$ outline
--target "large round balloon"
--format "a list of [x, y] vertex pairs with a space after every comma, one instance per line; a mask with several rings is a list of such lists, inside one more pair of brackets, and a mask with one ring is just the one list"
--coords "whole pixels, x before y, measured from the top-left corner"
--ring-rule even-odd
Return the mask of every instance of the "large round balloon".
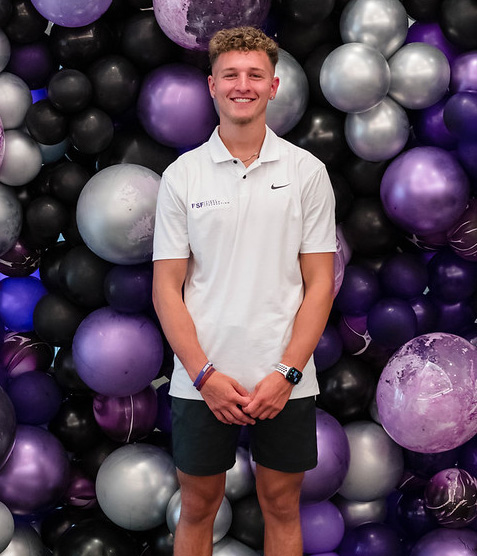
[[351, 530], [346, 531], [339, 549], [340, 556], [354, 556], [360, 553], [367, 556], [380, 556], [386, 554], [386, 556], [401, 556], [403, 553], [403, 544], [397, 531], [391, 525], [382, 523], [365, 523]]
[[11, 52], [11, 48], [10, 43], [4, 31], [0, 31], [0, 71], [3, 71], [7, 65], [10, 59]]
[[477, 48], [477, 39], [474, 32], [473, 32], [477, 23], [477, 7], [472, 0], [442, 0], [439, 12], [439, 22], [445, 35], [449, 41], [466, 50], [472, 50]]
[[403, 153], [390, 163], [384, 174], [381, 184], [381, 199], [385, 210], [391, 220], [410, 233], [427, 235], [448, 230], [462, 214], [466, 207], [469, 197], [469, 180], [462, 167], [451, 153], [438, 147], [415, 147]]
[[471, 91], [458, 92], [450, 96], [445, 105], [443, 112], [443, 118], [446, 126], [452, 134], [460, 140], [472, 141], [475, 142], [477, 138], [477, 134], [475, 130], [477, 123], [477, 92]]
[[0, 501], [0, 552], [3, 552], [11, 542], [14, 534], [15, 526], [14, 520], [12, 515], [10, 511], [4, 503]]
[[457, 46], [449, 41], [444, 35], [440, 26], [437, 21], [427, 21], [418, 19], [409, 28], [405, 43], [422, 42], [436, 47], [444, 53], [450, 64], [461, 53], [461, 49]]
[[398, 444], [410, 450], [426, 453], [437, 453], [457, 447], [471, 438], [477, 432], [477, 421], [475, 413], [476, 395], [476, 379], [474, 370], [477, 363], [477, 349], [469, 342], [461, 337], [448, 333], [437, 332], [419, 336], [413, 339], [400, 348], [389, 360], [380, 377], [376, 393], [378, 410], [381, 422], [388, 433]]
[[20, 515], [33, 515], [53, 508], [61, 499], [68, 485], [70, 470], [70, 466], [66, 451], [58, 439], [51, 433], [43, 428], [27, 425], [18, 425], [13, 451], [5, 464], [0, 470], [0, 498], [9, 508], [14, 513]]
[[155, 216], [156, 201], [160, 178], [156, 173], [149, 169], [135, 164], [119, 164], [104, 169], [93, 176], [82, 189], [78, 200], [76, 213], [78, 229], [86, 245], [97, 255], [107, 261], [118, 264], [135, 264], [149, 261], [151, 257]]
[[337, 507], [330, 501], [327, 500], [319, 502], [313, 502], [303, 503], [300, 508], [300, 517], [303, 541], [303, 551], [308, 554], [329, 552], [337, 549], [343, 537], [345, 528], [343, 518]]
[[343, 517], [346, 529], [349, 530], [365, 523], [383, 523], [388, 513], [388, 506], [386, 497], [379, 498], [371, 501], [367, 501], [363, 502], [359, 501], [349, 500], [338, 494], [332, 498], [332, 502], [336, 505]]
[[352, 0], [344, 7], [340, 20], [340, 30], [342, 38], [345, 43], [359, 42], [367, 44], [376, 48], [388, 59], [405, 41], [408, 29], [408, 21], [406, 11], [399, 0]]
[[6, 185], [0, 184], [0, 255], [3, 255], [13, 248], [19, 237], [22, 229], [23, 221], [23, 214], [22, 207], [12, 188]]
[[10, 277], [3, 279], [0, 283], [0, 318], [6, 327], [10, 330], [20, 332], [24, 332], [33, 331], [34, 327], [33, 320], [33, 316], [35, 308], [39, 300], [47, 294], [47, 290], [40, 280], [32, 276], [11, 278]]
[[448, 241], [450, 246], [454, 252], [464, 259], [475, 262], [477, 261], [477, 199], [471, 198], [466, 208], [453, 227], [448, 232]]
[[3, 161], [0, 170], [0, 181], [6, 185], [15, 186], [25, 185], [31, 181], [39, 174], [42, 164], [42, 156], [37, 142], [28, 134], [18, 129], [5, 130], [5, 149]]
[[86, 108], [91, 100], [93, 92], [91, 82], [87, 76], [82, 72], [76, 69], [64, 68], [54, 74], [51, 78], [48, 84], [48, 97], [53, 106], [62, 112], [67, 114], [78, 112]]
[[60, 26], [67, 27], [81, 27], [89, 24], [97, 20], [108, 9], [113, 0], [88, 0], [85, 2], [81, 0], [71, 0], [67, 3], [58, 2], [57, 0], [32, 0], [32, 3], [39, 13], [47, 19]]
[[0, 435], [0, 470], [10, 456], [14, 445], [17, 421], [16, 420], [15, 409], [9, 397], [3, 388], [0, 387], [0, 422], [2, 423]]
[[232, 523], [229, 530], [229, 535], [255, 550], [263, 550], [264, 540], [264, 520], [256, 492], [242, 497], [234, 502], [232, 506]]
[[339, 110], [350, 113], [356, 113], [363, 112], [379, 104], [385, 97], [389, 89], [390, 81], [390, 70], [385, 58], [377, 49], [372, 46], [356, 42], [340, 45], [328, 55], [323, 63], [320, 74], [320, 84], [323, 94], [330, 104]]
[[178, 484], [176, 472], [171, 456], [160, 448], [147, 444], [138, 443], [124, 446], [114, 451], [105, 459], [100, 468], [96, 480], [96, 492], [99, 505], [109, 519], [124, 529], [136, 531], [148, 530], [165, 523], [167, 507], [172, 496], [178, 490]]
[[450, 91], [452, 94], [460, 92], [473, 91], [473, 92], [477, 91], [477, 51], [470, 51], [468, 52], [463, 52], [454, 59], [451, 65], [451, 70]]
[[[226, 471], [226, 476], [225, 495], [230, 502], [233, 502], [253, 493], [255, 488], [255, 481], [251, 465], [248, 449], [242, 446], [238, 446], [236, 452], [236, 460], [234, 466]], [[162, 404], [166, 401], [162, 400]]]
[[137, 115], [142, 126], [151, 137], [163, 145], [176, 148], [184, 148], [197, 145], [208, 139], [217, 122], [217, 116], [212, 99], [209, 92], [205, 73], [197, 67], [181, 63], [174, 63], [161, 66], [153, 70], [144, 78], [140, 90], [137, 105]]
[[429, 532], [419, 539], [413, 547], [410, 556], [473, 556], [477, 548], [477, 532], [467, 528], [454, 530], [448, 528], [440, 527]]
[[96, 392], [103, 395], [121, 397], [135, 394], [146, 388], [157, 375], [163, 361], [163, 345], [161, 335], [156, 325], [146, 315], [119, 313], [108, 306], [91, 312], [80, 324], [74, 336], [73, 345], [73, 356], [78, 374], [82, 380]]
[[0, 116], [2, 120], [4, 129], [14, 129], [21, 126], [25, 118], [27, 112], [32, 103], [32, 97], [28, 85], [19, 77], [12, 73], [4, 71], [0, 73]]
[[468, 299], [475, 291], [477, 287], [477, 267], [473, 262], [465, 260], [452, 250], [443, 248], [428, 262], [429, 276], [429, 291], [433, 296], [446, 303], [454, 303]]
[[387, 295], [394, 296], [404, 299], [412, 299], [423, 293], [426, 288], [428, 281], [428, 272], [426, 264], [417, 254], [405, 252], [400, 252], [389, 256], [383, 263], [378, 272], [379, 280], [383, 290]]
[[199, 0], [153, 0], [154, 13], [160, 27], [169, 38], [186, 49], [199, 50], [207, 50], [209, 40], [215, 32], [223, 28], [249, 25], [259, 27], [263, 24], [270, 8], [271, 0], [245, 0], [239, 3], [228, 0], [210, 0], [206, 3]]
[[43, 556], [46, 549], [39, 535], [34, 526], [29, 523], [21, 521], [15, 522], [15, 529], [10, 543], [2, 553], [2, 556]]
[[417, 318], [411, 304], [408, 300], [392, 297], [384, 297], [372, 306], [368, 314], [367, 319], [368, 331], [372, 339], [381, 345], [390, 348], [397, 348], [414, 337], [417, 331]]

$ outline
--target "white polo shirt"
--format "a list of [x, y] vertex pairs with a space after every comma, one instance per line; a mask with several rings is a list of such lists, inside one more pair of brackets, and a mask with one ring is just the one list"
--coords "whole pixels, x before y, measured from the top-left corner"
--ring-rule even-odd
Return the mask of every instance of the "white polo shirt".
[[[247, 168], [241, 161], [233, 157], [220, 139], [217, 128], [207, 143], [182, 155], [164, 171], [159, 189], [155, 228], [153, 260], [190, 258], [184, 290], [184, 300], [195, 324], [200, 345], [217, 370], [234, 377], [249, 391], [279, 363], [290, 338], [295, 317], [303, 298], [303, 286], [299, 260], [299, 253], [332, 252], [336, 251], [334, 194], [324, 164], [310, 153], [286, 141], [267, 128], [259, 159]], [[170, 391], [173, 396], [191, 399], [201, 399], [188, 374], [176, 356]], [[312, 357], [304, 369], [303, 380], [293, 388], [291, 399], [318, 394], [318, 388]]]

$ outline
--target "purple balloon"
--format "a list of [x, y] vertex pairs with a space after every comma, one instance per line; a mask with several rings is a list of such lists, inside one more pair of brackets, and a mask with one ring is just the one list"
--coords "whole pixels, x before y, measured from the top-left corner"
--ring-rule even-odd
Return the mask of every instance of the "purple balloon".
[[157, 389], [157, 394], [158, 400], [157, 404], [156, 427], [163, 433], [170, 434], [172, 430], [171, 398], [169, 395], [170, 382], [168, 381], [161, 384]]
[[301, 502], [320, 502], [328, 499], [338, 491], [348, 471], [350, 459], [350, 452], [348, 439], [342, 425], [333, 417], [322, 409], [316, 409], [316, 435], [318, 451], [318, 465], [313, 469], [306, 471], [302, 485], [301, 494]]
[[110, 6], [113, 0], [69, 0], [66, 3], [61, 0], [32, 0], [32, 4], [41, 15], [48, 20], [62, 27], [82, 27], [94, 22], [100, 18]]
[[474, 51], [465, 52], [456, 57], [451, 66], [450, 92], [454, 93], [466, 91], [477, 91], [477, 50], [472, 50]]
[[16, 429], [17, 424], [14, 407], [9, 397], [3, 388], [0, 386], [0, 466], [0, 470], [10, 456], [14, 445]]
[[[456, 153], [459, 161], [462, 165], [465, 170], [468, 174], [474, 181], [477, 180], [477, 140], [460, 140], [457, 145], [457, 149]], [[475, 183], [474, 186], [474, 192], [475, 190]]]
[[443, 111], [443, 117], [445, 125], [452, 134], [460, 140], [473, 141], [477, 141], [477, 92], [458, 92], [448, 98]]
[[448, 97], [444, 97], [435, 104], [427, 108], [415, 112], [413, 119], [413, 127], [414, 133], [419, 142], [425, 145], [439, 147], [447, 150], [451, 150], [455, 148], [457, 144], [457, 139], [448, 129], [444, 121], [443, 113]]
[[137, 265], [115, 265], [108, 273], [104, 281], [105, 297], [110, 306], [116, 310], [122, 312], [142, 312], [150, 308], [152, 303], [152, 268], [150, 264], [139, 264]]
[[55, 353], [52, 346], [39, 338], [35, 332], [9, 332], [5, 336], [0, 354], [0, 363], [6, 370], [10, 379], [30, 371], [47, 371], [53, 362]]
[[384, 209], [390, 219], [403, 229], [414, 234], [432, 234], [448, 230], [457, 220], [466, 208], [470, 193], [469, 180], [462, 167], [454, 156], [445, 150], [437, 147], [415, 147], [401, 154], [390, 163], [383, 176], [380, 193]]
[[422, 453], [409, 450], [404, 450], [405, 465], [406, 469], [417, 476], [417, 477], [425, 479], [426, 481], [438, 472], [444, 469], [455, 466], [458, 460], [459, 448], [456, 448], [436, 453]]
[[421, 335], [426, 333], [436, 331], [436, 324], [438, 317], [438, 310], [435, 306], [430, 296], [425, 295], [421, 295], [414, 298], [410, 301], [412, 307], [416, 315], [417, 323], [416, 335]]
[[319, 372], [328, 368], [335, 364], [340, 358], [343, 352], [343, 341], [336, 327], [332, 324], [328, 323], [325, 328], [321, 337], [315, 349], [313, 354], [316, 371]]
[[23, 79], [30, 89], [38, 89], [45, 86], [52, 75], [57, 68], [54, 63], [51, 51], [46, 40], [42, 40], [25, 44], [12, 44], [11, 54], [8, 66], [5, 70], [14, 74]]
[[42, 282], [37, 278], [30, 276], [25, 277], [5, 278], [0, 283], [0, 318], [3, 322], [6, 328], [18, 332], [34, 331], [33, 318], [33, 313], [37, 303], [42, 297], [48, 293]]
[[413, 338], [416, 334], [417, 330], [417, 317], [409, 301], [403, 299], [387, 297], [381, 299], [370, 308], [367, 320], [368, 331], [372, 339], [379, 344], [389, 348], [397, 348]]
[[410, 556], [474, 556], [477, 550], [477, 532], [467, 529], [457, 529], [455, 530], [441, 527], [428, 533], [418, 540], [411, 552]]
[[124, 442], [133, 442], [144, 438], [154, 430], [156, 420], [157, 408], [157, 394], [154, 386], [149, 386], [142, 391], [136, 394], [124, 397], [111, 397], [100, 395], [96, 395], [93, 402], [93, 410], [95, 418], [98, 424], [108, 437], [115, 441]]
[[340, 556], [402, 556], [403, 546], [396, 530], [389, 525], [382, 523], [366, 523], [352, 529], [345, 533], [339, 549]]
[[9, 277], [23, 277], [28, 276], [35, 272], [39, 267], [42, 251], [38, 248], [33, 247], [20, 236], [15, 243], [12, 248], [0, 256], [0, 272]]
[[146, 388], [158, 374], [163, 358], [163, 346], [161, 334], [152, 320], [142, 314], [132, 314], [120, 313], [109, 307], [105, 307], [93, 311], [81, 322], [74, 335], [72, 348], [73, 358], [79, 377], [95, 392], [106, 396], [121, 397], [135, 394]]
[[437, 48], [443, 52], [450, 63], [460, 54], [462, 50], [448, 40], [437, 22], [427, 22], [415, 21], [409, 28], [405, 43], [420, 42], [429, 44]]
[[433, 303], [437, 312], [437, 318], [435, 327], [435, 331], [439, 331], [461, 335], [474, 323], [476, 316], [474, 309], [472, 308], [470, 300], [465, 300], [454, 303], [446, 303], [437, 298], [433, 298]]
[[428, 272], [425, 262], [416, 254], [403, 252], [394, 254], [390, 256], [384, 261], [378, 272], [378, 276], [384, 293], [390, 296], [397, 297], [404, 299], [411, 299], [423, 293], [426, 288], [428, 280]]
[[186, 148], [197, 145], [207, 140], [218, 122], [217, 114], [208, 88], [206, 75], [197, 67], [180, 63], [162, 65], [151, 72], [144, 78], [140, 91], [137, 104], [137, 113], [139, 121], [145, 130], [153, 139], [166, 146], [178, 148]]
[[442, 249], [428, 262], [429, 276], [429, 290], [433, 298], [437, 298], [444, 303], [453, 304], [470, 298], [477, 288], [477, 262], [469, 261], [464, 259], [450, 249]]
[[458, 449], [458, 460], [457, 458], [458, 467], [465, 470], [475, 477], [477, 477], [477, 435], [476, 435]]
[[339, 292], [335, 299], [335, 306], [342, 314], [357, 316], [366, 314], [369, 309], [380, 298], [380, 290], [379, 281], [376, 272], [366, 267], [355, 264], [349, 264], [345, 269], [343, 281]]
[[302, 531], [304, 553], [317, 553], [333, 551], [338, 547], [343, 537], [345, 528], [343, 518], [337, 507], [331, 501], [323, 501], [321, 502], [312, 502], [302, 504], [300, 510], [300, 516]]
[[438, 524], [431, 512], [426, 506], [424, 496], [420, 488], [416, 491], [404, 492], [397, 502], [396, 513], [396, 517], [399, 525], [407, 537], [414, 539], [418, 539], [430, 531], [437, 528]]
[[401, 446], [413, 451], [425, 453], [435, 453], [453, 449], [467, 441], [474, 435], [477, 429], [477, 377], [475, 373], [477, 362], [477, 348], [461, 337], [447, 333], [431, 333], [414, 338], [395, 352], [384, 368], [379, 379], [376, 394], [379, 417], [382, 425], [391, 437]]
[[51, 433], [43, 428], [27, 425], [18, 425], [13, 451], [0, 472], [0, 498], [12, 513], [20, 515], [33, 515], [41, 513], [53, 508], [62, 498], [68, 485], [70, 474], [70, 465], [66, 451], [58, 439]]
[[61, 406], [62, 398], [62, 392], [56, 381], [51, 375], [38, 371], [29, 371], [11, 379], [6, 388], [8, 394], [14, 406], [18, 424], [40, 425], [48, 423], [56, 414]]
[[97, 506], [97, 501], [96, 496], [94, 479], [90, 478], [81, 470], [77, 467], [72, 466], [71, 469], [70, 480], [64, 497], [66, 502], [69, 506], [73, 506], [84, 509], [89, 509]]

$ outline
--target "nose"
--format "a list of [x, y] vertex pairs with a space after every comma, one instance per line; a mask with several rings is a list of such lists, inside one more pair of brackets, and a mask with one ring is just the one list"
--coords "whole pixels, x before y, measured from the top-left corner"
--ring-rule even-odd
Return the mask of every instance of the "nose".
[[236, 83], [236, 89], [242, 92], [245, 91], [249, 90], [249, 79], [246, 73], [239, 73]]

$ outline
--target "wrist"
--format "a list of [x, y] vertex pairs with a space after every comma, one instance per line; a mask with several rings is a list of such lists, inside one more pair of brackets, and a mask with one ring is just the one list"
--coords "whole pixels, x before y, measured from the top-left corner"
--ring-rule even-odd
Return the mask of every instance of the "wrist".
[[286, 365], [282, 363], [280, 363], [275, 366], [275, 371], [281, 374], [287, 381], [293, 385], [298, 384], [302, 378], [303, 374], [301, 371], [294, 367]]
[[199, 391], [201, 390], [204, 385], [210, 377], [216, 370], [213, 365], [209, 360], [203, 367], [197, 376], [192, 385]]

